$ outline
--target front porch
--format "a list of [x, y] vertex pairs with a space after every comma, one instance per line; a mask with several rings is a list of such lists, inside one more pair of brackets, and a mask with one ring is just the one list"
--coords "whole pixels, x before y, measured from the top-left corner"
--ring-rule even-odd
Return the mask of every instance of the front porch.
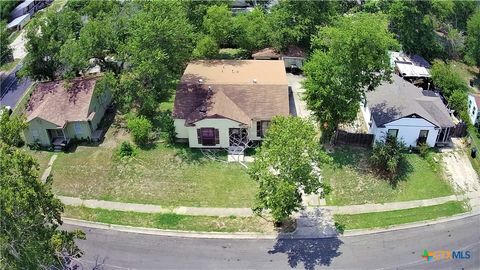
[[65, 130], [62, 128], [58, 129], [47, 129], [47, 132], [51, 142], [54, 148], [54, 151], [62, 151], [70, 142], [70, 138], [67, 138]]

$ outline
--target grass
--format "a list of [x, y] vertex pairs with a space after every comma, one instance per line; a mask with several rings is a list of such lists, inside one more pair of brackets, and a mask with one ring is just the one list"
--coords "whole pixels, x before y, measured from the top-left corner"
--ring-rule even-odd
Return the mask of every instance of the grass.
[[[466, 155], [468, 156], [473, 168], [477, 173], [477, 175], [480, 175], [480, 154], [478, 151], [480, 151], [480, 140], [479, 136], [480, 136], [475, 127], [471, 126], [468, 131], [470, 135], [471, 140], [472, 144], [471, 147], [468, 147], [464, 150], [466, 151]], [[470, 150], [474, 147], [477, 149], [477, 157], [474, 160], [471, 156]]]
[[401, 224], [420, 221], [436, 219], [441, 217], [445, 217], [466, 212], [467, 210], [462, 202], [452, 201], [443, 204], [432, 206], [414, 208], [410, 209], [361, 214], [345, 215], [334, 215], [335, 222], [343, 229], [347, 230], [358, 229], [379, 228], [383, 228], [398, 224]]
[[0, 71], [8, 72], [12, 70], [21, 60], [22, 59], [14, 59], [13, 61], [5, 63], [4, 64], [0, 66]]
[[452, 66], [456, 72], [460, 75], [468, 85], [471, 79], [475, 79], [476, 80], [475, 84], [478, 90], [478, 88], [480, 84], [480, 74], [478, 69], [474, 66], [470, 66], [464, 63], [457, 61], [451, 61]]
[[[435, 162], [433, 159], [429, 162], [416, 154], [407, 154], [406, 158], [411, 167], [411, 172], [406, 175], [405, 179], [400, 180], [396, 187], [392, 187], [386, 179], [383, 179], [371, 171], [368, 162], [368, 156], [369, 152], [363, 149], [341, 148], [337, 148], [332, 155], [334, 160], [332, 164], [326, 165], [323, 170], [324, 179], [331, 185], [332, 191], [327, 197], [327, 204], [332, 205], [346, 205], [372, 203], [380, 203], [426, 199], [451, 195], [455, 192], [444, 177], [442, 169], [439, 162]], [[440, 155], [435, 155], [437, 161], [440, 159]]]
[[158, 204], [166, 207], [183, 206], [214, 207], [252, 207], [257, 188], [255, 182], [251, 180], [242, 166], [238, 164], [207, 160], [199, 151], [191, 150], [187, 147], [172, 147], [159, 143], [146, 150], [138, 149], [138, 154], [129, 160], [118, 160], [113, 154], [117, 146], [124, 140], [129, 140], [128, 134], [121, 130], [111, 127], [107, 133], [105, 142], [98, 147], [80, 146], [72, 153], [60, 153], [53, 166], [54, 190], [57, 194], [68, 196], [115, 201]]
[[213, 232], [256, 232], [265, 233], [273, 231], [272, 223], [260, 217], [223, 217], [195, 216], [179, 215], [171, 213], [163, 214], [157, 214], [130, 212], [113, 211], [101, 209], [96, 209], [83, 207], [65, 206], [64, 217], [80, 219], [111, 224], [115, 224], [142, 227], [147, 227], [161, 229]]
[[27, 152], [35, 158], [39, 165], [39, 176], [41, 176], [48, 165], [48, 163], [50, 159], [53, 154], [53, 152], [44, 151], [40, 151], [26, 150]]

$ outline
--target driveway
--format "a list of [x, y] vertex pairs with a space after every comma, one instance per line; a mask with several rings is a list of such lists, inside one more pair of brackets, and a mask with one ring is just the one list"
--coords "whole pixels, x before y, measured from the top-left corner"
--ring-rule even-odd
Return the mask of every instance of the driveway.
[[10, 45], [13, 51], [13, 58], [16, 59], [23, 59], [26, 55], [27, 53], [25, 49], [26, 38], [25, 37], [25, 32], [23, 29], [21, 32], [17, 37]]
[[311, 113], [306, 107], [306, 102], [302, 100], [302, 96], [305, 91], [300, 83], [306, 78], [302, 75], [296, 75], [289, 73], [287, 73], [288, 84], [291, 91], [289, 91], [290, 111], [291, 115], [302, 117], [302, 118], [309, 117]]
[[21, 68], [21, 64], [18, 64], [12, 72], [4, 78], [1, 79], [0, 86], [0, 105], [5, 106], [9, 106], [13, 109], [29, 87], [32, 85], [32, 81], [28, 78], [20, 79], [16, 76], [16, 72]]

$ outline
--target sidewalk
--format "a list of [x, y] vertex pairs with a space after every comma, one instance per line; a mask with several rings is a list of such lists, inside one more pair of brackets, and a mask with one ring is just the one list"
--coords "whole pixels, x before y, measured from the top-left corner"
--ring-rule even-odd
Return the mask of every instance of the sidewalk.
[[[86, 200], [73, 197], [57, 196], [65, 205], [78, 206], [84, 206], [90, 208], [100, 208], [108, 210], [125, 211], [130, 211], [146, 213], [173, 213], [181, 215], [202, 216], [231, 216], [244, 217], [253, 216], [253, 211], [249, 208], [217, 208], [195, 207], [186, 207], [166, 208], [159, 205], [147, 204], [126, 203], [98, 200]], [[442, 204], [449, 201], [454, 201], [463, 200], [464, 196], [458, 196], [452, 195], [449, 196], [423, 200], [377, 204], [350, 205], [344, 206], [327, 206], [311, 208], [306, 209], [310, 211], [315, 209], [328, 211], [333, 214], [353, 214], [388, 211], [406, 209]]]

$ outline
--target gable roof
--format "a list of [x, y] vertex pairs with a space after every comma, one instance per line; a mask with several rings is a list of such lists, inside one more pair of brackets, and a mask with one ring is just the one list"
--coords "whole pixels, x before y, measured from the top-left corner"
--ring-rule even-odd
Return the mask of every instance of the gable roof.
[[36, 118], [40, 118], [44, 120], [52, 123], [59, 127], [63, 127], [67, 122], [78, 121], [87, 121], [89, 117], [89, 109], [93, 94], [96, 81], [99, 77], [92, 77], [88, 78], [75, 78], [65, 90], [65, 81], [56, 81], [41, 83], [37, 86], [32, 95], [27, 106], [27, 122]]
[[173, 112], [173, 117], [179, 119], [186, 119], [186, 126], [205, 118], [227, 118], [248, 125], [251, 119], [269, 119], [277, 115], [289, 115], [288, 84], [283, 61], [279, 60], [275, 61], [256, 61], [252, 60], [232, 61], [224, 61], [214, 60], [212, 61], [200, 61], [192, 62], [187, 66], [176, 93]]
[[450, 127], [454, 125], [449, 114], [448, 110], [439, 97], [435, 95], [424, 95], [421, 89], [404, 80], [395, 73], [392, 77], [392, 83], [388, 82], [383, 83], [373, 91], [367, 92], [366, 96], [367, 100], [367, 105], [370, 109], [373, 118], [377, 126], [383, 126], [388, 123], [399, 119], [413, 115], [418, 115], [438, 127]]

